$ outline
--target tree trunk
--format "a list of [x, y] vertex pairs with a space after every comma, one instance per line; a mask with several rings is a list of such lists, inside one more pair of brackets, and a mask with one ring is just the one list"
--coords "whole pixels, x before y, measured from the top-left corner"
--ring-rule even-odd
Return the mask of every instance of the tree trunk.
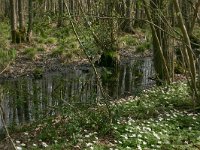
[[134, 9], [135, 7], [135, 16], [134, 27], [140, 27], [140, 23], [139, 18], [140, 20], [140, 15], [139, 8], [140, 10], [139, 6], [139, 2], [140, 1], [136, 0], [134, 5], [135, 5]]
[[182, 0], [182, 11], [183, 17], [187, 31], [189, 31], [190, 27], [191, 27], [191, 23], [190, 19], [191, 15], [191, 6], [189, 1], [187, 0]]
[[28, 24], [27, 37], [27, 41], [30, 42], [31, 40], [32, 35], [33, 21], [33, 8], [32, 10], [33, 5], [32, 0], [29, 0], [28, 3]]
[[[161, 19], [159, 14], [162, 9], [162, 0], [157, 0], [155, 1], [151, 0], [150, 3], [152, 10], [152, 15], [150, 12], [148, 8], [146, 0], [143, 0], [143, 2], [146, 14], [149, 22], [153, 23], [154, 24], [150, 24], [152, 32], [153, 42], [154, 63], [154, 64], [157, 76], [157, 84], [168, 83], [172, 82], [171, 81], [170, 73], [169, 72], [169, 68], [166, 61], [166, 57], [164, 55], [163, 49], [167, 49], [166, 48], [167, 45], [164, 45], [163, 40], [162, 40], [164, 33], [159, 29], [162, 28], [161, 23]], [[168, 39], [163, 39], [166, 40]]]
[[195, 5], [195, 7], [192, 19], [191, 25], [189, 30], [189, 34], [188, 32], [189, 36], [192, 36], [192, 33], [197, 19], [200, 5], [200, 0], [198, 0], [198, 1]]
[[9, 8], [9, 2], [6, 0], [4, 0], [4, 17], [6, 17], [10, 16], [9, 14], [9, 10], [8, 12]]
[[183, 39], [185, 47], [183, 50], [184, 59], [185, 61], [186, 67], [189, 72], [189, 74], [191, 81], [189, 81], [191, 84], [192, 97], [194, 97], [196, 102], [200, 105], [199, 98], [199, 94], [197, 90], [196, 73], [196, 67], [193, 53], [189, 36], [187, 30], [186, 25], [185, 27], [183, 16], [182, 16], [178, 0], [173, 0], [175, 7], [176, 13], [178, 14], [177, 17], [179, 25], [183, 35]]
[[91, 0], [87, 0], [87, 12], [90, 16], [91, 14]]
[[125, 4], [126, 6], [125, 19], [123, 23], [123, 26], [122, 31], [129, 33], [134, 33], [133, 29], [132, 20], [131, 21], [132, 15], [131, 13], [132, 9], [132, 5], [131, 0], [126, 0]]
[[108, 67], [114, 67], [118, 65], [119, 58], [118, 49], [117, 39], [116, 26], [116, 22], [113, 17], [116, 4], [115, 2], [116, 2], [115, 0], [111, 0], [109, 1], [105, 0], [104, 12], [108, 18], [100, 23], [105, 27], [105, 33], [99, 33], [99, 36], [102, 36], [98, 39], [100, 39], [100, 45], [97, 45], [103, 50], [103, 54], [101, 56], [99, 65], [101, 66]]
[[25, 36], [26, 30], [25, 32], [24, 18], [23, 7], [22, 0], [18, 0], [18, 11], [19, 25], [19, 38], [18, 36], [19, 40], [19, 44], [20, 43], [25, 41]]
[[10, 17], [11, 29], [11, 33], [12, 43], [17, 43], [16, 38], [17, 40], [17, 32], [16, 17], [16, 8], [15, 3], [16, 5], [15, 0], [10, 0]]
[[70, 5], [69, 10], [70, 8], [70, 13], [72, 16], [73, 18], [74, 16], [74, 1], [73, 0], [69, 0], [69, 7]]

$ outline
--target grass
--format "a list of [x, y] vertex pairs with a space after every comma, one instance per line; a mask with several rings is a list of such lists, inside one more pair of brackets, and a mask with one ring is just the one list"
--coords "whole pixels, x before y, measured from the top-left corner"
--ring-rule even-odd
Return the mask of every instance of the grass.
[[156, 87], [150, 90], [145, 91], [138, 97], [118, 100], [115, 105], [112, 103], [112, 124], [109, 124], [109, 118], [105, 106], [101, 104], [91, 106], [79, 105], [64, 106], [57, 109], [62, 110], [58, 115], [50, 117], [23, 127], [14, 132], [12, 135], [17, 146], [26, 149], [52, 149], [56, 150], [63, 149], [91, 149], [100, 150], [107, 149], [111, 150], [138, 149], [159, 149], [163, 150], [180, 149], [198, 149], [200, 146], [200, 113], [198, 112], [186, 111], [192, 109], [192, 102], [189, 96], [187, 84], [181, 83], [177, 83], [167, 87]]
[[137, 46], [136, 47], [136, 52], [139, 53], [143, 53], [148, 50], [150, 49], [150, 43], [146, 41], [145, 42]]
[[125, 47], [126, 46], [137, 46], [139, 43], [138, 39], [137, 39], [131, 35], [125, 35], [119, 38], [121, 39], [119, 39], [120, 43], [123, 43]]
[[50, 37], [46, 39], [45, 44], [56, 44], [57, 43], [57, 39], [53, 37]]
[[7, 66], [5, 65], [9, 65], [7, 64], [12, 61], [14, 58], [15, 60], [17, 53], [16, 55], [16, 50], [14, 49], [6, 49], [0, 48], [0, 68], [3, 69]]
[[23, 53], [27, 58], [28, 59], [32, 60], [36, 57], [37, 53], [37, 49], [32, 47], [29, 47], [25, 49]]
[[[31, 44], [26, 46], [24, 51], [25, 57], [19, 57], [24, 58], [28, 60], [36, 60], [36, 58], [40, 59], [39, 58], [46, 54], [50, 57], [55, 57], [61, 61], [59, 62], [64, 62], [68, 63], [79, 58], [84, 55], [70, 26], [66, 26], [58, 30], [57, 28], [53, 27], [55, 25], [52, 19], [50, 24], [44, 21], [45, 19], [46, 21], [50, 18], [46, 17], [43, 21], [36, 21], [33, 31], [33, 39]], [[85, 26], [81, 25], [78, 31], [80, 30], [80, 38], [86, 50], [88, 55], [92, 58], [99, 58], [99, 54], [102, 54], [102, 49], [97, 46], [96, 45], [91, 33]], [[10, 49], [10, 47], [15, 47], [16, 51], [20, 50], [19, 46], [10, 44], [10, 33], [9, 24], [1, 22], [0, 25], [1, 30], [0, 33], [2, 35], [0, 38], [0, 48], [5, 49]], [[122, 43], [123, 48], [128, 47], [138, 46], [140, 50], [138, 51], [145, 51], [146, 49], [141, 46], [137, 45], [141, 45], [141, 41], [133, 35], [127, 34], [128, 35], [123, 35], [119, 37], [119, 43]], [[101, 40], [109, 45], [109, 40], [106, 40], [106, 38], [110, 39], [109, 38], [105, 32], [98, 31], [99, 35], [102, 39]], [[99, 26], [94, 26], [95, 31], [99, 30]], [[15, 54], [21, 54], [20, 52]], [[143, 31], [140, 32], [143, 34]]]

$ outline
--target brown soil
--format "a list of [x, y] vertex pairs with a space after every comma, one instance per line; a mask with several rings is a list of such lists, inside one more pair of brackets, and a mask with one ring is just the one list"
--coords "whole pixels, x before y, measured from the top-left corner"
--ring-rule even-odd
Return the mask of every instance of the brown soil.
[[57, 71], [68, 66], [72, 66], [84, 63], [88, 62], [87, 61], [85, 58], [79, 55], [80, 56], [77, 55], [72, 58], [64, 58], [60, 56], [54, 57], [51, 56], [50, 50], [41, 52], [37, 52], [36, 56], [32, 59], [28, 58], [23, 52], [21, 49], [23, 49], [28, 46], [25, 45], [20, 45], [20, 48], [18, 48], [19, 46], [15, 49], [19, 49], [17, 51], [17, 57], [6, 65], [2, 70], [0, 74], [0, 78], [2, 79], [9, 78], [16, 78], [22, 76], [32, 76], [34, 71], [38, 69], [39, 67], [44, 72]]
[[[22, 49], [26, 48], [28, 46], [26, 45], [19, 45], [14, 47], [17, 49], [17, 58], [14, 60], [8, 63], [0, 73], [0, 79], [12, 78], [16, 78], [22, 76], [33, 76], [34, 71], [38, 69], [38, 68], [42, 69], [45, 73], [47, 72], [60, 71], [66, 68], [67, 67], [73, 67], [82, 64], [88, 64], [88, 60], [85, 57], [78, 54], [74, 55], [73, 56], [72, 58], [54, 57], [51, 56], [50, 50], [42, 52], [38, 52], [34, 58], [35, 59], [28, 59], [26, 55], [24, 54]], [[130, 47], [126, 49], [121, 49], [119, 52], [121, 60], [121, 61], [125, 61], [137, 57], [144, 57], [152, 55], [149, 52], [141, 54], [135, 53], [135, 49], [134, 47]]]

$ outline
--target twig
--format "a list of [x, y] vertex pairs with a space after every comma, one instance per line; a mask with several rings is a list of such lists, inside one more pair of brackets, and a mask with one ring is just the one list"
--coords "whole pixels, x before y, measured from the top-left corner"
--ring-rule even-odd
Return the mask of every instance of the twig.
[[[109, 99], [110, 99], [109, 95], [106, 94], [101, 84], [100, 78], [96, 69], [96, 68], [93, 63], [91, 59], [88, 55], [84, 46], [82, 43], [80, 38], [77, 32], [74, 24], [72, 20], [72, 17], [71, 17], [68, 5], [65, 2], [65, 6], [67, 9], [68, 14], [70, 17], [70, 22], [72, 26], [73, 30], [74, 33], [83, 51], [92, 67], [94, 71], [97, 81], [98, 84], [104, 100], [105, 105], [106, 105], [109, 116], [109, 118], [111, 119], [111, 114]], [[112, 122], [112, 120], [111, 120], [110, 121]]]
[[5, 72], [8, 67], [9, 67], [11, 62], [9, 62], [5, 68], [0, 72], [0, 75]]

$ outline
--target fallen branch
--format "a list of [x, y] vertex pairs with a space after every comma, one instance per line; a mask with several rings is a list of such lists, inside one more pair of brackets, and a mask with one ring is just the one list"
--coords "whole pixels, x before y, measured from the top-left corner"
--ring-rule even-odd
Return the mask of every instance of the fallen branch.
[[8, 67], [9, 67], [11, 62], [9, 62], [5, 68], [0, 72], [0, 75], [5, 72]]

